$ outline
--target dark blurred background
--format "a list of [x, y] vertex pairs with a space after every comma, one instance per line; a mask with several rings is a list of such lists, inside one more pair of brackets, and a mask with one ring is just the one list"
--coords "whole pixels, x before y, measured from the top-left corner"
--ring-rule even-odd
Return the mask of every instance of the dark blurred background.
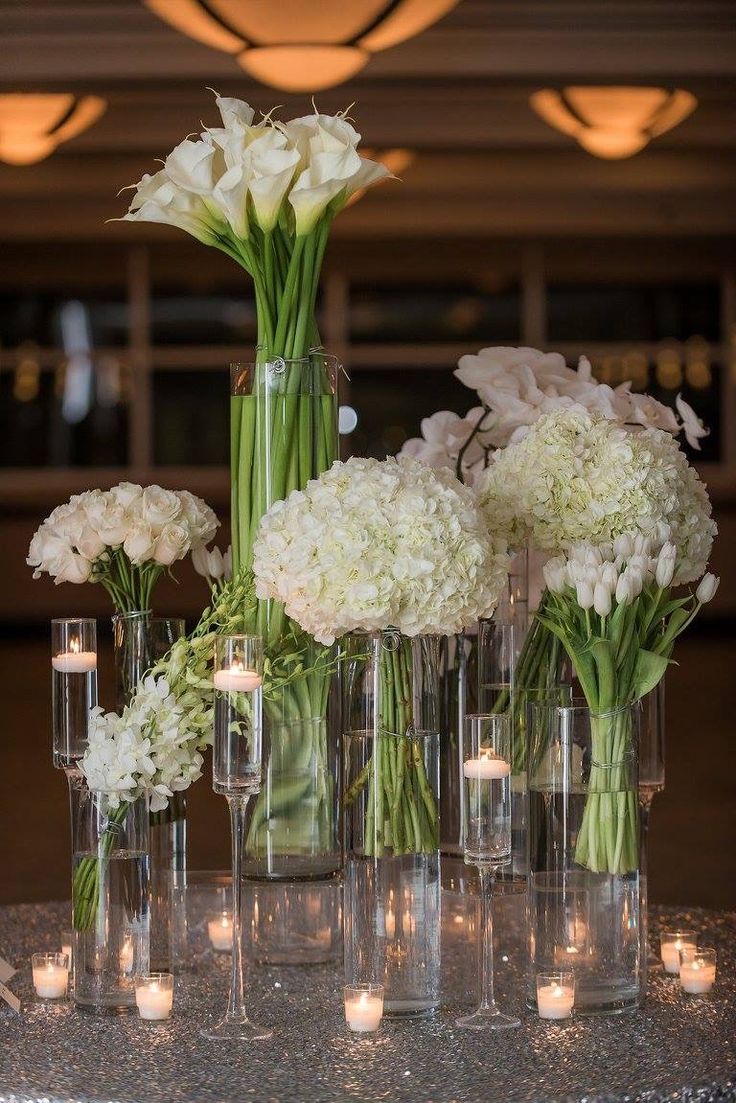
[[[590, 357], [599, 378], [614, 384], [626, 378], [670, 404], [681, 391], [712, 429], [696, 462], [710, 487], [721, 533], [712, 568], [724, 576], [717, 598], [681, 644], [667, 681], [667, 790], [655, 801], [652, 818], [650, 898], [673, 903], [736, 905], [736, 746], [734, 741], [736, 584], [729, 568], [736, 546], [736, 129], [736, 32], [731, 1], [462, 0], [446, 17], [416, 37], [376, 55], [354, 80], [318, 94], [319, 108], [331, 112], [350, 105], [367, 147], [399, 157], [402, 179], [373, 190], [337, 220], [325, 267], [320, 309], [323, 342], [348, 368], [341, 399], [358, 417], [343, 450], [382, 457], [418, 433], [419, 419], [443, 407], [464, 412], [475, 399], [451, 374], [459, 356], [487, 344], [525, 344]], [[104, 96], [108, 110], [95, 124], [35, 165], [0, 164], [0, 651], [3, 752], [0, 776], [0, 903], [68, 895], [69, 857], [65, 780], [50, 764], [49, 617], [87, 613], [110, 623], [106, 595], [96, 588], [34, 582], [23, 560], [32, 532], [53, 507], [76, 491], [128, 479], [190, 489], [206, 498], [224, 520], [219, 544], [228, 544], [228, 363], [251, 355], [256, 321], [247, 280], [230, 261], [170, 228], [106, 222], [128, 206], [118, 188], [135, 181], [201, 121], [217, 122], [209, 85], [286, 116], [310, 111], [309, 99], [255, 84], [228, 55], [194, 41], [157, 19], [139, 0], [0, 2], [0, 92], [59, 91]], [[692, 91], [699, 103], [690, 117], [627, 160], [596, 158], [540, 119], [528, 104], [533, 91], [572, 84], [650, 85]], [[203, 779], [190, 792], [190, 867], [197, 869], [228, 864], [226, 810]], [[158, 613], [185, 614], [193, 624], [207, 592], [188, 564], [157, 591]], [[111, 700], [110, 633], [103, 636], [102, 700]]]

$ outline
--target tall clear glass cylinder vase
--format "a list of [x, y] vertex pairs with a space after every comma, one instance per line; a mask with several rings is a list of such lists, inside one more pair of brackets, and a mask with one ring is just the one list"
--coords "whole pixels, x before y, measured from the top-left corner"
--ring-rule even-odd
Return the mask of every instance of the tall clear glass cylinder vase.
[[643, 958], [649, 971], [662, 968], [660, 957], [649, 944], [648, 931], [649, 828], [652, 805], [655, 795], [665, 789], [665, 678], [654, 689], [642, 699], [639, 766], [639, 790], [641, 833], [641, 857], [640, 861], [641, 875], [642, 920], [641, 925]]
[[529, 1006], [536, 1006], [535, 974], [570, 967], [576, 975], [576, 1010], [583, 1014], [609, 1014], [639, 1007], [642, 997], [641, 898], [638, 775], [640, 709], [638, 705], [595, 713], [584, 704], [561, 705], [542, 701], [530, 706], [529, 790], [530, 902]]
[[[178, 971], [185, 951], [186, 936], [183, 897], [186, 881], [186, 798], [184, 793], [176, 793], [165, 810], [151, 813], [149, 843], [150, 865], [150, 966], [153, 971]], [[130, 701], [138, 684], [155, 663], [164, 658], [176, 641], [185, 634], [185, 621], [181, 618], [163, 618], [144, 611], [116, 614], [113, 618], [114, 661], [117, 709], [122, 710]]]
[[418, 1016], [430, 1014], [439, 1006], [440, 990], [439, 730], [439, 702], [438, 685], [440, 637], [434, 636], [408, 638], [390, 630], [376, 633], [357, 633], [346, 638], [341, 671], [345, 766], [344, 822], [345, 828], [345, 971], [347, 984], [381, 983], [385, 986], [384, 1007], [388, 1016]]
[[[286, 671], [296, 651], [301, 653], [303, 666], [313, 673], [292, 681], [264, 703], [264, 745], [270, 749], [264, 758], [262, 791], [249, 805], [244, 865], [253, 901], [253, 951], [261, 961], [302, 963], [331, 960], [340, 947], [338, 875], [342, 865], [339, 831], [339, 726], [335, 718], [331, 651], [317, 644], [289, 620], [278, 601], [259, 601], [254, 628], [263, 638], [267, 662]], [[297, 359], [259, 357], [255, 363], [232, 365], [231, 431], [233, 567], [235, 571], [250, 567], [256, 531], [264, 513], [275, 503], [329, 468], [338, 457], [337, 384], [340, 365], [335, 358], [319, 350]]]
[[75, 804], [72, 898], [74, 943], [72, 952], [75, 1003], [82, 1008], [104, 1014], [135, 1009], [135, 976], [150, 972], [149, 937], [149, 875], [148, 804], [146, 798], [112, 808], [107, 796], [81, 786]]
[[440, 816], [442, 853], [454, 857], [462, 857], [463, 794], [462, 775], [462, 734], [465, 716], [478, 711], [478, 630], [441, 638], [440, 644], [440, 706], [441, 710], [440, 729]]

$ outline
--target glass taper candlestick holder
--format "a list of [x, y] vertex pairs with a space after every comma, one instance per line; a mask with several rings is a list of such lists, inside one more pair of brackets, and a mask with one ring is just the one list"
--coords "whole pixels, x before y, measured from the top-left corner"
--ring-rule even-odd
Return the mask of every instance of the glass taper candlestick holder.
[[476, 1030], [513, 1028], [520, 1025], [519, 1020], [500, 1012], [494, 998], [493, 930], [492, 925], [493, 883], [497, 871], [510, 863], [512, 851], [511, 832], [511, 725], [509, 714], [474, 714], [466, 717], [463, 735], [463, 775], [465, 816], [463, 830], [464, 862], [476, 866], [479, 872], [481, 905], [480, 978], [480, 1002], [476, 1011], [457, 1020], [458, 1027]]
[[53, 764], [57, 769], [77, 769], [77, 764], [84, 754], [87, 743], [89, 710], [97, 705], [97, 655], [96, 620], [89, 618], [66, 618], [51, 620], [52, 649], [53, 751]]
[[242, 869], [247, 805], [250, 797], [260, 792], [262, 765], [262, 704], [263, 650], [261, 637], [242, 635], [227, 635], [216, 638], [214, 670], [215, 706], [213, 760], [213, 789], [227, 799], [230, 814], [232, 845], [232, 963], [231, 986], [225, 1017], [204, 1032], [208, 1038], [238, 1041], [251, 1041], [269, 1038], [273, 1031], [250, 1021], [245, 1008], [242, 952], [243, 942], [242, 915]]

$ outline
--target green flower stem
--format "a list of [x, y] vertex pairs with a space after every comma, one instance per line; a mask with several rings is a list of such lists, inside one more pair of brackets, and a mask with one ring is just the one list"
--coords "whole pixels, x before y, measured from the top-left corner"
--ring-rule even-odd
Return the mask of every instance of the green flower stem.
[[98, 903], [98, 897], [102, 886], [104, 873], [109, 856], [120, 834], [120, 826], [127, 816], [129, 804], [124, 802], [108, 816], [108, 825], [102, 833], [98, 841], [97, 856], [88, 856], [82, 859], [74, 873], [72, 888], [73, 929], [81, 932], [88, 931], [94, 927]]

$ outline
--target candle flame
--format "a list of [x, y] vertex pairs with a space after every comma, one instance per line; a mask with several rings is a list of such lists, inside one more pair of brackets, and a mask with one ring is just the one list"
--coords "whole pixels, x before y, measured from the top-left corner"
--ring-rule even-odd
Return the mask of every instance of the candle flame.
[[80, 652], [80, 640], [76, 637], [72, 637], [70, 641], [69, 649], [70, 653], [77, 654]]
[[235, 660], [231, 665], [230, 669], [230, 673], [234, 673], [236, 674], [243, 673], [245, 669], [244, 664], [241, 660]]
[[563, 994], [563, 988], [558, 984], [556, 984], [553, 989], [552, 996], [556, 998], [560, 998]]

